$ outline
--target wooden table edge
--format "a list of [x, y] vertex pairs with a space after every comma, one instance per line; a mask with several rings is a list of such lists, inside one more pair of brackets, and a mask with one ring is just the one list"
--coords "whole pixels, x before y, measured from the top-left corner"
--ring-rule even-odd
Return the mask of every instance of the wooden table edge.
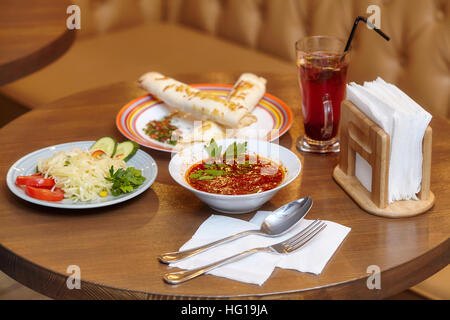
[[[421, 282], [450, 264], [450, 237], [431, 250], [412, 260], [381, 272], [381, 290], [367, 288], [367, 280], [369, 276], [340, 283], [330, 284], [326, 286], [307, 289], [270, 293], [215, 296], [183, 295], [160, 294], [149, 292], [128, 290], [87, 281], [81, 279], [81, 289], [67, 289], [66, 283], [68, 276], [45, 268], [15, 254], [0, 244], [0, 270], [20, 283], [42, 294], [54, 299], [132, 299], [147, 300], [151, 299], [162, 300], [184, 299], [188, 300], [215, 299], [338, 299], [347, 299], [357, 294], [358, 299], [383, 299], [401, 292]], [[395, 283], [395, 287], [383, 288], [383, 281], [387, 278], [396, 278], [390, 283]], [[412, 274], [412, 277], [407, 277]]]
[[39, 70], [45, 67], [63, 55], [72, 45], [76, 37], [76, 30], [71, 30], [67, 29], [61, 36], [53, 41], [49, 44], [36, 51], [0, 66], [0, 86], [7, 84]]

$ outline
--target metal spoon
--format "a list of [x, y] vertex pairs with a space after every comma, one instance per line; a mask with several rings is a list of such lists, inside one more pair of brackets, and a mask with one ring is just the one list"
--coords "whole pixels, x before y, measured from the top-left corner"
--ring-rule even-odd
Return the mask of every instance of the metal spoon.
[[172, 263], [192, 256], [209, 249], [230, 241], [249, 235], [261, 235], [271, 237], [279, 236], [287, 232], [305, 217], [314, 203], [310, 197], [305, 197], [287, 204], [279, 208], [269, 215], [263, 222], [259, 230], [248, 230], [202, 246], [183, 251], [168, 253], [160, 255], [158, 258], [162, 263]]

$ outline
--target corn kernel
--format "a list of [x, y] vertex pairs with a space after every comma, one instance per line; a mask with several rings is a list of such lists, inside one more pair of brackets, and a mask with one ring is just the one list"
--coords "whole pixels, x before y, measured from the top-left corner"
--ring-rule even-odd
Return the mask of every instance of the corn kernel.
[[98, 194], [102, 197], [106, 197], [108, 195], [107, 191], [103, 191]]

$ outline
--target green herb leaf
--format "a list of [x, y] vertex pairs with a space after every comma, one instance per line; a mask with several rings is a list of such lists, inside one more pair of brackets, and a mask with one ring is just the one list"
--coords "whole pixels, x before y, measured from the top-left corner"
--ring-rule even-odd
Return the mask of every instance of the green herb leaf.
[[174, 147], [177, 143], [177, 141], [171, 140], [165, 142], [169, 143], [167, 144], [174, 145]]
[[198, 179], [201, 180], [210, 180], [215, 178], [212, 176], [202, 176]]
[[214, 139], [211, 139], [209, 145], [206, 145], [205, 148], [207, 151], [210, 157], [214, 159], [220, 156], [222, 151], [222, 146], [218, 146]]
[[247, 150], [247, 142], [242, 143], [238, 143], [234, 142], [234, 143], [228, 146], [225, 152], [225, 157], [227, 160], [231, 160], [236, 159], [245, 154]]
[[138, 187], [143, 184], [146, 178], [142, 176], [141, 170], [136, 169], [133, 167], [129, 167], [125, 170], [121, 168], [114, 172], [114, 168], [111, 166], [109, 173], [110, 177], [105, 177], [106, 180], [113, 183], [111, 190], [111, 194], [114, 196], [119, 196], [119, 195], [131, 192]]
[[211, 169], [208, 169], [203, 171], [209, 175], [214, 176], [220, 176], [226, 174], [223, 171]]

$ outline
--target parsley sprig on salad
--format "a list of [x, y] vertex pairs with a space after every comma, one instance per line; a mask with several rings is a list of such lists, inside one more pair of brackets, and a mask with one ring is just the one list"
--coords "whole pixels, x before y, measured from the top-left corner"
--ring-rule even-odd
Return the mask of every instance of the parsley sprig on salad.
[[131, 192], [138, 187], [143, 184], [146, 178], [142, 176], [141, 170], [138, 170], [133, 167], [129, 167], [125, 170], [121, 168], [115, 171], [112, 166], [109, 171], [110, 176], [104, 178], [108, 181], [113, 183], [111, 188], [111, 192], [113, 196], [119, 196], [119, 195]]

